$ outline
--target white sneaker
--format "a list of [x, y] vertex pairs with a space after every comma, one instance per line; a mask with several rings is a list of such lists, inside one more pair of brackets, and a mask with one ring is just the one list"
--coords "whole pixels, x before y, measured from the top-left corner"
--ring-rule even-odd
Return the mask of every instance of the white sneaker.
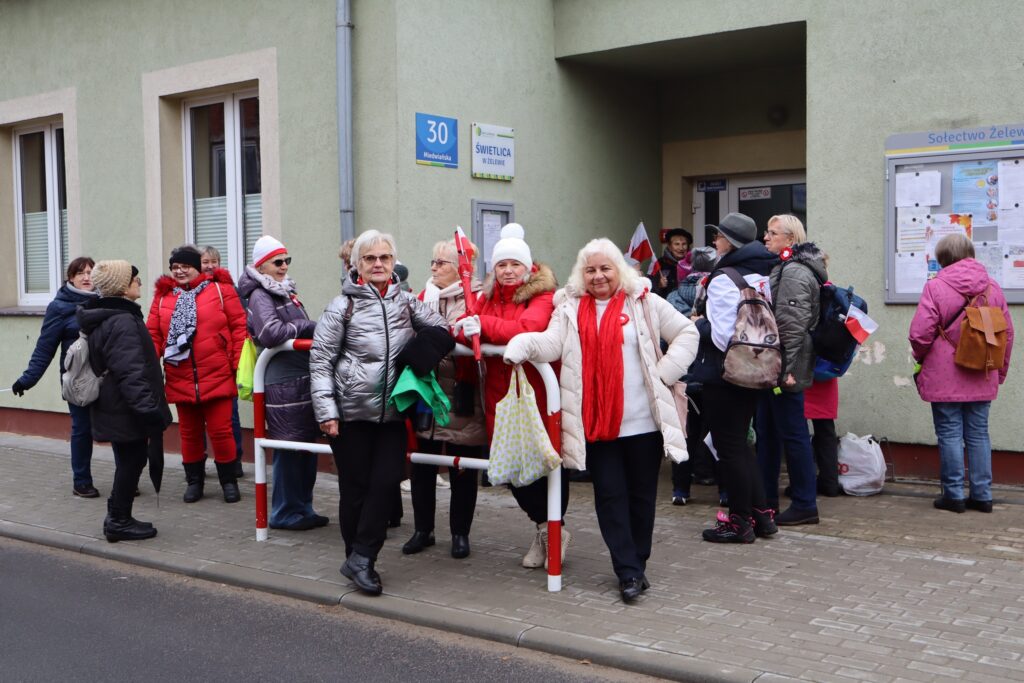
[[546, 530], [546, 524], [536, 524], [536, 534], [532, 544], [522, 561], [522, 566], [529, 568], [538, 568], [543, 566], [546, 562], [547, 535]]
[[440, 474], [436, 474], [436, 488], [441, 489], [449, 489], [450, 485], [448, 481], [443, 478]]
[[411, 479], [404, 479], [400, 485], [400, 489], [404, 492], [411, 492]]
[[[564, 567], [566, 552], [571, 540], [571, 533], [563, 526], [560, 533], [561, 547], [561, 562]], [[544, 535], [544, 541], [545, 549], [547, 546], [547, 533], [545, 530]], [[544, 568], [548, 569], [548, 562], [546, 557], [544, 563]]]

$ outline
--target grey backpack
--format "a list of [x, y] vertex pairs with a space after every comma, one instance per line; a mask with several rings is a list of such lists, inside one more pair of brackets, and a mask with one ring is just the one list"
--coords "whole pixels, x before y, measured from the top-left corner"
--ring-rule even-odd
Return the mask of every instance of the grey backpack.
[[97, 400], [106, 371], [100, 375], [96, 375], [90, 362], [90, 357], [88, 337], [85, 333], [80, 331], [79, 338], [72, 343], [67, 352], [64, 362], [64, 373], [61, 380], [62, 388], [62, 396], [67, 402], [80, 407], [85, 407]]

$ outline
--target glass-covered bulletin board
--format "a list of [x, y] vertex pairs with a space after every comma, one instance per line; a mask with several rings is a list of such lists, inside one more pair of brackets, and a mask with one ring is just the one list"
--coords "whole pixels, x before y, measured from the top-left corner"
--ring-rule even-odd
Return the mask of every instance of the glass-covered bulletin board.
[[886, 140], [886, 207], [886, 303], [917, 303], [926, 281], [938, 273], [938, 265], [934, 257], [934, 245], [945, 235], [955, 233], [966, 234], [974, 243], [977, 260], [985, 265], [993, 279], [1000, 283], [1009, 303], [1024, 303], [1024, 124], [1019, 124], [893, 135]]

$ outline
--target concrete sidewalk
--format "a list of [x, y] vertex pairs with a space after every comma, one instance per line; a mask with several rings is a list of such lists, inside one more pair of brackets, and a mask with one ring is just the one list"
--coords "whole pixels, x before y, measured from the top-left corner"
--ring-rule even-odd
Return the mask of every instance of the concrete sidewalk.
[[322, 475], [316, 489], [317, 511], [332, 517], [329, 527], [305, 532], [272, 531], [269, 543], [255, 542], [252, 476], [240, 482], [244, 501], [235, 505], [223, 504], [215, 477], [208, 479], [207, 497], [193, 506], [181, 503], [184, 483], [179, 460], [169, 454], [159, 506], [145, 472], [135, 515], [158, 526], [159, 536], [147, 542], [108, 544], [100, 534], [114, 469], [109, 448], [97, 446], [92, 472], [103, 497], [89, 501], [73, 497], [66, 442], [0, 433], [0, 535], [351, 609], [658, 676], [691, 681], [843, 681], [1024, 680], [1024, 490], [997, 489], [995, 514], [937, 512], [930, 505], [936, 486], [891, 483], [880, 497], [821, 500], [822, 524], [781, 531], [775, 538], [746, 546], [713, 545], [700, 541], [700, 532], [714, 517], [715, 488], [694, 487], [696, 499], [684, 508], [670, 506], [666, 475], [648, 573], [653, 587], [634, 606], [623, 605], [597, 526], [589, 484], [573, 484], [566, 524], [573, 534], [561, 593], [547, 593], [544, 571], [523, 569], [520, 564], [533, 528], [504, 488], [481, 488], [468, 560], [452, 560], [448, 554], [447, 491], [438, 491], [438, 545], [416, 556], [403, 556], [399, 548], [412, 532], [409, 497], [402, 526], [393, 530], [378, 563], [386, 591], [379, 599], [362, 596], [337, 571], [344, 556], [337, 526], [337, 490], [334, 476]]

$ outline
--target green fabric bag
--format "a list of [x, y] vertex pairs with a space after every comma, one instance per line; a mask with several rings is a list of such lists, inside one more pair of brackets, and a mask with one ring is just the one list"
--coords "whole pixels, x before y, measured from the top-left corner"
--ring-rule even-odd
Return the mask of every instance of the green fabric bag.
[[433, 413], [435, 422], [440, 426], [446, 426], [450, 423], [449, 411], [451, 407], [450, 401], [437, 382], [434, 370], [425, 378], [418, 377], [410, 367], [406, 367], [400, 375], [392, 392], [390, 401], [399, 412], [404, 412], [416, 404], [418, 400], [423, 400]]
[[256, 347], [252, 339], [247, 336], [244, 342], [236, 375], [236, 381], [239, 399], [249, 401], [253, 401], [254, 377], [254, 373], [257, 357]]

